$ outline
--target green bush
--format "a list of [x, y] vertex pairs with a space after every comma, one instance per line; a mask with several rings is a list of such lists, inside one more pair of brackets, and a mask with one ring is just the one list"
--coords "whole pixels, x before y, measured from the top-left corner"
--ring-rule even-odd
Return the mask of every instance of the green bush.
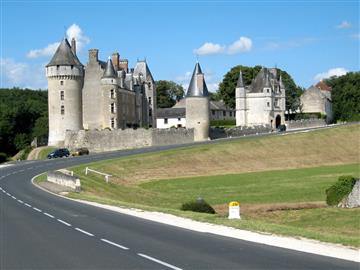
[[236, 120], [234, 119], [231, 119], [227, 120], [211, 120], [210, 122], [210, 126], [214, 127], [223, 126], [235, 126], [236, 124]]
[[352, 176], [340, 176], [337, 182], [329, 188], [326, 191], [326, 201], [328, 205], [332, 206], [336, 205], [346, 196], [352, 191], [354, 184], [355, 186], [356, 179]]
[[1, 152], [0, 155], [0, 163], [6, 162], [7, 160], [7, 155], [6, 154]]
[[186, 211], [200, 212], [203, 213], [215, 214], [215, 210], [204, 200], [203, 199], [199, 199], [195, 201], [191, 201], [183, 204], [182, 203], [181, 210]]
[[25, 147], [22, 151], [23, 151], [19, 157], [20, 160], [26, 160], [28, 156], [32, 149], [32, 147], [30, 146]]

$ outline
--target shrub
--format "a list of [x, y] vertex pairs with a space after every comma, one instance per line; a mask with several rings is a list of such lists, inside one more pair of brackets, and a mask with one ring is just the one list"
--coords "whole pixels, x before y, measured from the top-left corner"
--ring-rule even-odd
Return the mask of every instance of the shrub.
[[203, 199], [199, 199], [195, 201], [191, 201], [183, 204], [182, 203], [181, 210], [186, 211], [200, 212], [203, 213], [215, 214], [215, 210], [204, 200]]
[[0, 163], [6, 162], [7, 160], [7, 155], [4, 153], [0, 152]]
[[331, 206], [337, 205], [337, 204], [341, 202], [341, 200], [351, 192], [355, 184], [356, 180], [353, 176], [340, 176], [337, 182], [329, 188], [326, 191], [326, 203]]

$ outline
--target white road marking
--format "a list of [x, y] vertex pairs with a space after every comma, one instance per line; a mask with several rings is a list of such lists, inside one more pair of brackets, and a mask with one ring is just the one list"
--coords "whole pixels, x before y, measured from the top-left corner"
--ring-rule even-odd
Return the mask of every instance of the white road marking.
[[0, 189], [1, 190], [3, 190], [1, 186]]
[[17, 201], [22, 204], [23, 204], [23, 201], [18, 199]]
[[15, 196], [11, 196], [12, 198], [16, 200], [16, 197]]
[[12, 195], [6, 192], [6, 195], [10, 196]]
[[42, 212], [43, 211], [35, 207], [33, 207], [34, 210], [38, 212]]
[[46, 212], [43, 213], [43, 214], [51, 218], [54, 218], [54, 216], [50, 214], [49, 214]]
[[104, 239], [102, 239], [100, 240], [109, 244], [125, 250], [129, 250], [130, 249], [126, 247], [115, 243], [111, 241]]
[[30, 204], [26, 203], [24, 204], [28, 207], [32, 207]]
[[57, 219], [57, 221], [58, 221], [65, 225], [70, 227], [72, 225], [60, 219]]
[[147, 255], [140, 253], [138, 253], [138, 255], [152, 261], [168, 267], [175, 270], [182, 270], [182, 269], [175, 266], [162, 261]]
[[94, 236], [94, 235], [88, 232], [78, 228], [76, 228], [74, 229], [85, 234], [89, 236]]

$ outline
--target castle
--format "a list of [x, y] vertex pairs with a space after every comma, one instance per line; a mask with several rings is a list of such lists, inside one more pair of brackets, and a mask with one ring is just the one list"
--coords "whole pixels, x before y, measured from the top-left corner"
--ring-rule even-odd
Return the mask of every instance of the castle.
[[119, 53], [113, 53], [111, 58], [104, 62], [98, 59], [98, 49], [89, 49], [89, 59], [87, 65], [83, 67], [76, 54], [76, 41], [72, 38], [71, 46], [65, 37], [60, 44], [50, 62], [46, 66], [46, 74], [48, 81], [49, 132], [48, 145], [55, 146], [60, 146], [64, 143], [66, 131], [115, 129], [124, 129], [128, 127], [156, 127], [156, 85], [146, 61], [138, 61], [133, 69], [128, 70], [128, 59], [120, 59]]
[[285, 89], [281, 75], [277, 79], [277, 72], [276, 68], [267, 68], [263, 67], [257, 75], [252, 81], [250, 85], [246, 86], [244, 84], [241, 70], [240, 72], [235, 91], [236, 105], [236, 126], [247, 126], [268, 125], [272, 128], [277, 128], [285, 123]]

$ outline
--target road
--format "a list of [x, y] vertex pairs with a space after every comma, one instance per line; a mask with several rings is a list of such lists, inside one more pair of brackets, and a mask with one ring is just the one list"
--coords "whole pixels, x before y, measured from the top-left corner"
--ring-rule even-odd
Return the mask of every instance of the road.
[[166, 146], [142, 149], [112, 152], [75, 158], [66, 158], [53, 160], [20, 162], [15, 165], [0, 169], [0, 269], [176, 269], [359, 269], [359, 263], [268, 246], [206, 233], [196, 232], [149, 221], [78, 203], [42, 191], [31, 184], [31, 178], [42, 172], [89, 162], [153, 151], [168, 149], [180, 146]]

